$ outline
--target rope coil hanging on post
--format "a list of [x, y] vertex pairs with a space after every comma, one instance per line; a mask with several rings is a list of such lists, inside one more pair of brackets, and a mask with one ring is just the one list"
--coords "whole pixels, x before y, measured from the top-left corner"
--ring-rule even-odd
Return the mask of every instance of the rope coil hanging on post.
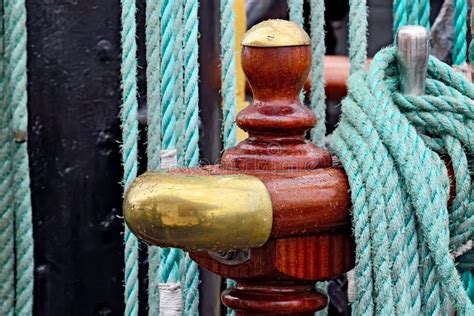
[[[399, 77], [395, 48], [386, 48], [374, 57], [368, 75], [364, 71], [365, 58], [351, 58], [352, 73], [349, 83], [349, 95], [343, 102], [343, 115], [339, 126], [333, 134], [332, 148], [339, 157], [349, 177], [353, 204], [353, 222], [356, 241], [356, 275], [357, 297], [355, 304], [355, 314], [375, 313], [386, 314], [444, 313], [448, 297], [460, 314], [469, 314], [473, 312], [472, 302], [468, 298], [457, 273], [450, 251], [473, 237], [474, 222], [473, 191], [469, 173], [470, 161], [466, 158], [472, 154], [474, 130], [472, 118], [474, 89], [468, 81], [449, 67], [433, 58], [429, 62], [426, 96], [410, 96], [399, 93]], [[366, 54], [366, 28], [360, 26], [359, 19], [350, 22], [350, 38], [351, 50], [360, 50], [349, 55]], [[446, 154], [451, 157], [456, 179], [456, 198], [448, 212], [447, 205], [449, 182], [446, 169], [438, 154]], [[366, 19], [365, 1], [352, 1], [351, 6], [355, 17]], [[395, 30], [400, 26], [395, 18]]]

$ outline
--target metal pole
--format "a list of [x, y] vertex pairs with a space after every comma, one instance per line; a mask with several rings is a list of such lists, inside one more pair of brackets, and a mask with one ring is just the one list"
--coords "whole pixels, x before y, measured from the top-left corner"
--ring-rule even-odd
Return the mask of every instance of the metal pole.
[[397, 37], [398, 59], [400, 70], [401, 89], [404, 94], [419, 95], [424, 94], [427, 72], [427, 68], [430, 50], [429, 41], [429, 33], [424, 27], [418, 26], [405, 26], [399, 29]]

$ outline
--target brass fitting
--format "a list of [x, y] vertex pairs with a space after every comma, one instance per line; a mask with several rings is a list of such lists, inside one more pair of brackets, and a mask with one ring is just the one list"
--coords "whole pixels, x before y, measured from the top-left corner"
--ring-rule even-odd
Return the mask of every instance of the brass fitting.
[[138, 237], [150, 244], [166, 247], [175, 247], [187, 250], [229, 250], [253, 248], [263, 245], [270, 236], [272, 225], [272, 203], [268, 192], [265, 186], [258, 178], [247, 175], [214, 175], [210, 176], [194, 175], [173, 175], [162, 172], [147, 172], [135, 180], [127, 192], [124, 201], [124, 215], [127, 226]]

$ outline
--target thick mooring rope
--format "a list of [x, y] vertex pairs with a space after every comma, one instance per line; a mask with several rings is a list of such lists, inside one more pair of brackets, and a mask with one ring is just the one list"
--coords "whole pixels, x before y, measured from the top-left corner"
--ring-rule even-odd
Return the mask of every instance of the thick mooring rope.
[[[147, 67], [146, 71], [147, 85], [147, 170], [159, 170], [161, 160], [160, 150], [161, 152], [161, 78], [160, 55], [160, 3], [152, 0], [146, 2], [146, 28], [145, 32], [146, 40], [146, 49]], [[160, 251], [159, 247], [153, 246], [148, 246], [148, 311], [149, 315], [159, 315], [159, 281], [158, 272], [160, 260]]]
[[13, 133], [12, 132], [11, 120], [12, 116], [11, 105], [5, 92], [7, 87], [6, 69], [8, 65], [5, 54], [4, 17], [4, 3], [2, 2], [0, 8], [0, 88], [1, 107], [0, 105], [0, 267], [0, 315], [13, 315], [14, 311], [15, 276], [14, 269], [15, 260], [14, 249], [14, 220], [12, 198], [13, 197], [11, 163]]
[[[474, 87], [466, 79], [438, 60], [430, 58], [426, 94], [419, 97], [402, 95], [398, 91], [398, 72], [395, 48], [391, 47], [381, 51], [373, 59], [369, 73], [359, 72], [351, 76], [349, 83], [349, 95], [343, 102], [343, 114], [340, 124], [332, 137], [332, 147], [340, 159], [349, 177], [353, 206], [354, 229], [357, 246], [356, 262], [357, 290], [356, 313], [404, 314], [407, 309], [400, 297], [411, 288], [397, 289], [395, 280], [407, 274], [433, 274], [424, 280], [422, 288], [431, 295], [422, 295], [421, 306], [409, 304], [409, 313], [444, 314], [447, 297], [462, 316], [474, 313], [473, 307], [459, 278], [450, 250], [472, 238], [474, 231], [474, 219], [473, 188], [469, 174], [467, 154], [472, 154], [474, 147]], [[417, 226], [414, 237], [418, 238], [421, 267], [410, 268], [411, 257], [406, 253], [395, 252], [397, 238], [391, 239], [392, 230], [410, 226], [414, 217]], [[456, 181], [462, 182], [462, 186], [456, 185], [456, 199], [448, 212], [449, 181], [445, 165], [440, 157], [434, 150], [448, 154], [453, 162]], [[441, 297], [434, 301], [430, 297], [438, 291]], [[404, 265], [397, 268], [395, 262]]]
[[[12, 292], [5, 295], [5, 306], [1, 303], [7, 312], [11, 314], [11, 301], [13, 294], [15, 300], [14, 313], [21, 315], [31, 315], [33, 307], [34, 258], [33, 253], [33, 235], [28, 153], [26, 140], [27, 136], [27, 50], [26, 9], [24, 0], [4, 1], [4, 23], [3, 34], [4, 50], [2, 90], [4, 99], [4, 108], [2, 124], [8, 138], [2, 141], [2, 156], [7, 159], [1, 162], [5, 167], [11, 170], [1, 168], [3, 184], [10, 184], [11, 188], [5, 189], [5, 197], [12, 198], [13, 203], [9, 204], [6, 200], [4, 213], [7, 226], [2, 226], [2, 237], [6, 237], [5, 250], [12, 251], [11, 237], [4, 236], [5, 232], [10, 234], [14, 233], [14, 242], [15, 256], [8, 259], [3, 257], [6, 252], [2, 254], [2, 264], [6, 266], [5, 273], [13, 273], [1, 282], [6, 281], [4, 289], [8, 289]], [[13, 275], [15, 278], [15, 287], [14, 292], [11, 285]], [[13, 259], [15, 263], [15, 273], [11, 270]], [[7, 124], [11, 124], [11, 129], [7, 128]], [[11, 157], [6, 156], [10, 150]], [[14, 224], [14, 228], [10, 225]]]
[[237, 129], [235, 121], [236, 119], [236, 107], [237, 103], [236, 94], [236, 80], [235, 57], [234, 46], [235, 48], [235, 31], [234, 0], [221, 0], [220, 8], [221, 18], [221, 30], [220, 28], [221, 37], [220, 41], [221, 47], [222, 88], [223, 108], [223, 140], [225, 149], [235, 146], [237, 142]]
[[[198, 0], [186, 0], [184, 4], [184, 30], [183, 47], [184, 79], [184, 132], [184, 146], [183, 150], [184, 154], [184, 165], [188, 167], [197, 167], [199, 163], [199, 94], [198, 86], [199, 80], [198, 47], [198, 29], [199, 25], [198, 12]], [[199, 315], [199, 269], [197, 263], [190, 258], [187, 252], [182, 261], [181, 282], [184, 287], [184, 315]]]
[[[121, 18], [122, 26], [121, 32], [122, 52], [121, 77], [122, 93], [121, 123], [123, 139], [122, 148], [122, 161], [124, 168], [124, 191], [125, 193], [129, 186], [136, 177], [138, 164], [137, 157], [138, 123], [137, 78], [137, 62], [136, 55], [137, 51], [136, 40], [136, 22], [135, 18], [136, 6], [135, 0], [121, 0], [122, 8]], [[139, 288], [138, 279], [138, 242], [136, 238], [125, 225], [124, 239], [125, 245], [125, 270], [124, 274], [125, 288], [124, 298], [125, 300], [125, 315], [138, 315], [139, 306], [138, 301], [138, 292]]]

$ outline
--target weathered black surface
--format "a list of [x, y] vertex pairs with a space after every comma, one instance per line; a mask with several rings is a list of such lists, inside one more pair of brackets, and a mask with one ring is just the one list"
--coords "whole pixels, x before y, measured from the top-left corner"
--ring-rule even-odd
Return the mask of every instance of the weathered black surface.
[[120, 184], [122, 171], [119, 152], [120, 131], [118, 118], [120, 99], [119, 68], [120, 38], [120, 1], [87, 1], [31, 0], [27, 2], [28, 18], [29, 140], [34, 218], [35, 258], [36, 262], [34, 311], [36, 315], [119, 315], [123, 313], [122, 292], [123, 265], [122, 222], [120, 218], [122, 189]]
[[[121, 138], [119, 114], [120, 94], [120, 1], [87, 1], [31, 0], [27, 2], [28, 18], [29, 142], [34, 217], [35, 257], [36, 262], [34, 315], [121, 315], [123, 311], [123, 253], [121, 207], [122, 199], [120, 149], [119, 145]], [[201, 112], [203, 123], [201, 150], [204, 161], [216, 161], [221, 147], [220, 136], [220, 75], [218, 67], [219, 51], [218, 0], [201, 3], [201, 64], [205, 65], [200, 72]], [[137, 1], [139, 78], [140, 104], [145, 106], [146, 95], [144, 49], [144, 0]], [[140, 272], [142, 278], [140, 286], [141, 315], [146, 315], [146, 260], [142, 260]], [[212, 294], [207, 287], [203, 298], [211, 305], [204, 306], [206, 312], [215, 309], [219, 293]], [[145, 152], [143, 129], [139, 152]], [[147, 162], [142, 158], [140, 170], [144, 170]], [[212, 275], [210, 281], [203, 282], [213, 287]], [[142, 259], [146, 248], [142, 246]]]

